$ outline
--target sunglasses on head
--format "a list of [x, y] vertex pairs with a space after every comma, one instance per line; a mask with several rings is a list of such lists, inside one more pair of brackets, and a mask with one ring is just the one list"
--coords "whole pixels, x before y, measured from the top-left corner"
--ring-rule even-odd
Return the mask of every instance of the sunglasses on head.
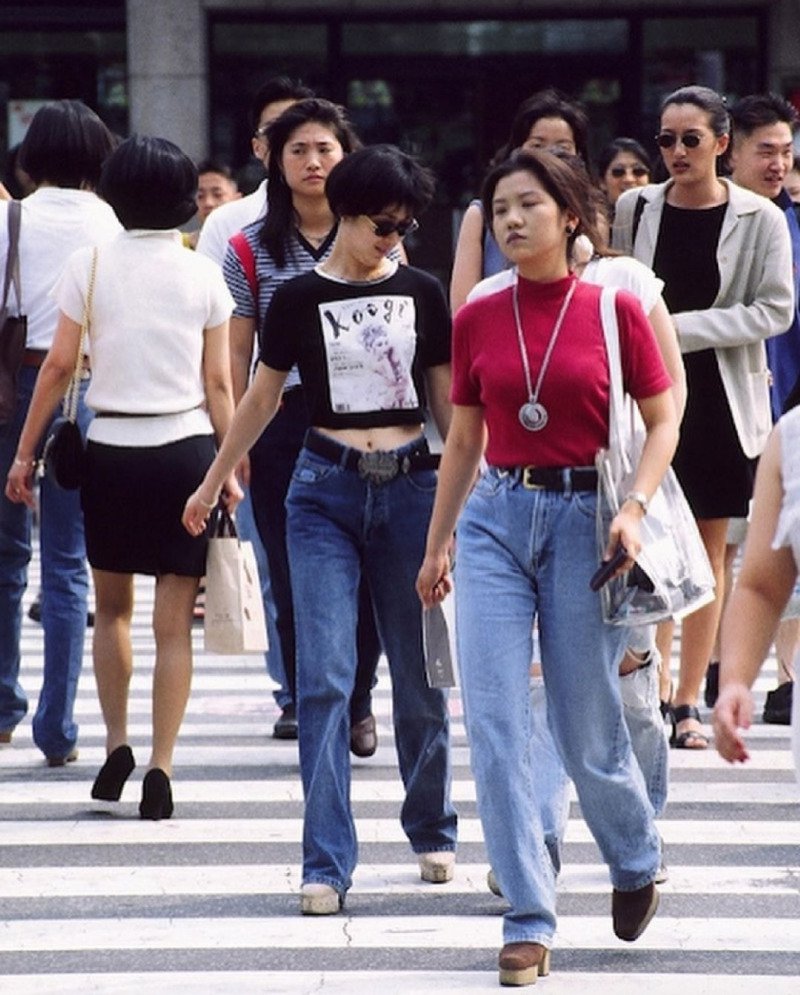
[[679, 140], [688, 149], [693, 149], [698, 147], [702, 140], [702, 136], [698, 134], [690, 132], [679, 136], [673, 133], [663, 132], [655, 136], [656, 143], [662, 148], [672, 148]]
[[401, 239], [417, 230], [419, 226], [417, 220], [413, 218], [402, 221], [394, 221], [390, 219], [374, 219], [366, 215], [361, 215], [370, 225], [375, 235], [382, 238], [387, 237], [396, 232]]
[[616, 178], [622, 178], [629, 171], [636, 177], [638, 178], [649, 175], [649, 171], [645, 166], [641, 165], [626, 166], [618, 165], [616, 166], [612, 166], [610, 170], [612, 176]]

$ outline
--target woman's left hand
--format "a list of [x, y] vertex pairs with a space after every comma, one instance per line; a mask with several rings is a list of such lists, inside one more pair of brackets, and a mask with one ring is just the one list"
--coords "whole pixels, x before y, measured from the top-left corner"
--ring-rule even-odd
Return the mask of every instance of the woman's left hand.
[[629, 511], [624, 506], [612, 521], [609, 532], [609, 539], [604, 556], [608, 561], [614, 556], [619, 545], [623, 546], [628, 553], [628, 558], [616, 572], [614, 576], [629, 570], [633, 567], [635, 558], [641, 550], [640, 527], [641, 513], [635, 510]]
[[199, 493], [204, 485], [202, 483], [199, 488], [187, 499], [181, 520], [184, 527], [190, 535], [195, 536], [200, 535], [205, 529], [211, 514], [216, 506], [216, 500], [212, 503], [208, 502]]
[[34, 489], [35, 462], [31, 461], [30, 463], [22, 464], [14, 462], [9, 471], [5, 491], [5, 496], [14, 503], [23, 503], [33, 510], [35, 506]]
[[236, 508], [244, 497], [244, 493], [238, 481], [236, 472], [232, 472], [224, 483], [221, 498], [229, 514], [233, 514]]
[[750, 728], [754, 709], [753, 696], [750, 690], [743, 683], [728, 683], [721, 690], [713, 714], [714, 743], [720, 755], [730, 763], [744, 762], [750, 758], [740, 730]]

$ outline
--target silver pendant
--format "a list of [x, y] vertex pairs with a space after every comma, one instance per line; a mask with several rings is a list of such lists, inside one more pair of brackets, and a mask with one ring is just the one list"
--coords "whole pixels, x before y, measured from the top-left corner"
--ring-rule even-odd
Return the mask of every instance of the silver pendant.
[[533, 432], [542, 430], [546, 425], [549, 419], [547, 411], [541, 403], [530, 401], [522, 406], [519, 411], [519, 420], [522, 426], [527, 430]]

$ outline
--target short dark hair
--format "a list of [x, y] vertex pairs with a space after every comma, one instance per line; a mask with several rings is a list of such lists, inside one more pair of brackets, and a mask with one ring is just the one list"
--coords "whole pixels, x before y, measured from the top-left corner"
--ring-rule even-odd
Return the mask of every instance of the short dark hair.
[[739, 100], [729, 111], [734, 133], [747, 137], [758, 128], [782, 122], [788, 124], [793, 133], [798, 127], [798, 114], [793, 105], [777, 94], [767, 93], [746, 96]]
[[196, 165], [198, 176], [205, 174], [212, 173], [220, 175], [235, 183], [236, 181], [231, 167], [226, 164], [210, 159], [199, 161]]
[[577, 154], [589, 165], [588, 142], [589, 121], [586, 113], [578, 103], [569, 100], [564, 93], [552, 87], [537, 92], [523, 102], [518, 108], [512, 122], [508, 141], [498, 154], [496, 162], [505, 159], [524, 144], [536, 122], [544, 118], [560, 118], [568, 124], [572, 132]]
[[599, 192], [592, 182], [582, 158], [561, 152], [555, 153], [544, 150], [518, 150], [502, 163], [491, 169], [484, 181], [481, 198], [484, 215], [490, 228], [493, 222], [493, 202], [497, 186], [502, 179], [518, 172], [527, 172], [536, 177], [561, 210], [565, 210], [575, 215], [579, 222], [574, 232], [569, 235], [567, 241], [567, 257], [578, 234], [586, 234], [595, 247], [602, 248], [605, 240], [597, 229], [597, 217]]
[[124, 229], [170, 229], [182, 225], [196, 213], [197, 169], [191, 160], [178, 146], [164, 138], [134, 135], [122, 143], [110, 156], [103, 168], [97, 192], [111, 205]]
[[661, 113], [670, 105], [692, 104], [708, 114], [710, 127], [717, 138], [730, 133], [730, 118], [726, 107], [725, 98], [711, 88], [699, 85], [689, 85], [678, 89], [669, 94], [661, 103]]
[[647, 168], [648, 173], [652, 173], [652, 165], [649, 155], [641, 144], [633, 138], [623, 137], [618, 137], [607, 144], [597, 157], [597, 175], [602, 179], [615, 157], [620, 153], [630, 153]]
[[306, 99], [315, 97], [314, 91], [298, 80], [294, 80], [284, 75], [280, 75], [268, 79], [260, 85], [251, 100], [249, 110], [249, 121], [252, 133], [257, 129], [263, 109], [269, 104], [281, 101]]
[[268, 126], [267, 141], [271, 150], [268, 169], [267, 202], [267, 212], [261, 232], [261, 241], [279, 268], [285, 267], [287, 246], [295, 221], [292, 193], [283, 176], [281, 160], [284, 148], [296, 130], [308, 123], [318, 123], [329, 129], [339, 142], [345, 154], [356, 151], [361, 146], [343, 107], [318, 97], [297, 101]]
[[83, 187], [94, 189], [97, 185], [104, 162], [115, 147], [116, 139], [96, 113], [79, 100], [58, 100], [44, 105], [35, 113], [20, 148], [19, 165], [37, 186], [44, 182], [60, 187], [77, 189]]
[[383, 144], [360, 149], [339, 162], [328, 175], [325, 188], [330, 208], [337, 217], [351, 217], [376, 214], [388, 207], [399, 206], [409, 209], [415, 215], [421, 213], [431, 203], [435, 190], [435, 179], [432, 171], [395, 146]]

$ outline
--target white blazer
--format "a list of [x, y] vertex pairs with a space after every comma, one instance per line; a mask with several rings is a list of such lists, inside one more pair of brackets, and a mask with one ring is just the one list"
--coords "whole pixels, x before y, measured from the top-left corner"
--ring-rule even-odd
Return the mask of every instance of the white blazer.
[[[792, 322], [795, 308], [791, 241], [783, 212], [766, 199], [723, 178], [729, 195], [717, 248], [720, 288], [711, 308], [672, 314], [683, 354], [714, 347], [722, 381], [742, 448], [749, 458], [760, 455], [772, 426], [769, 396], [769, 376], [764, 339], [786, 332]], [[652, 267], [666, 193], [672, 182], [627, 190], [616, 203], [612, 245]], [[634, 213], [639, 196], [644, 200], [633, 244]]]

